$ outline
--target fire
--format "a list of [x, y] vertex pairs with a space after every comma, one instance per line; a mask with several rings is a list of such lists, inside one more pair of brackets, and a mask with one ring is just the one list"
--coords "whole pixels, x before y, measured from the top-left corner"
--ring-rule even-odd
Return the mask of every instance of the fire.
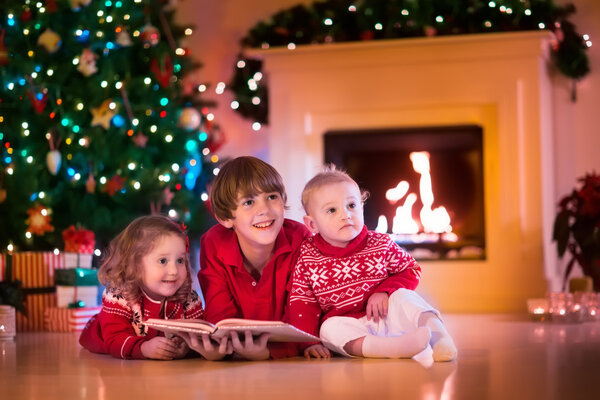
[[[417, 199], [417, 195], [413, 192], [406, 195], [409, 191], [410, 187], [408, 182], [404, 181], [399, 182], [397, 186], [386, 191], [386, 199], [394, 204], [405, 198], [404, 203], [396, 208], [396, 214], [393, 219], [392, 229], [392, 233], [401, 235], [406, 234], [413, 235], [419, 233], [421, 224], [424, 234], [435, 234], [436, 238], [439, 234], [444, 234], [446, 240], [456, 240], [456, 235], [452, 234], [451, 217], [444, 206], [433, 208], [434, 198], [431, 180], [430, 167], [429, 159], [431, 155], [427, 152], [411, 152], [410, 157], [414, 169], [420, 176], [419, 192], [421, 201], [423, 206], [419, 214], [420, 218], [420, 224], [412, 218], [412, 209]], [[384, 233], [388, 231], [388, 225], [386, 217], [381, 215], [378, 220], [378, 224], [375, 230]]]

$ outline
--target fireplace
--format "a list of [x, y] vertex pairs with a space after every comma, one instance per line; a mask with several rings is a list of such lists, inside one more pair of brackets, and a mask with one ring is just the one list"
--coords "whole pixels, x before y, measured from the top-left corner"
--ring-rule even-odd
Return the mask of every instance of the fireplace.
[[[369, 155], [367, 164], [378, 165], [377, 177], [385, 175], [394, 163], [404, 163], [402, 176], [390, 178], [383, 188], [392, 189], [404, 178], [417, 197], [420, 174], [415, 174], [409, 154], [414, 151], [428, 151], [434, 200], [430, 208], [446, 207], [455, 231], [466, 240], [475, 240], [483, 251], [477, 256], [468, 257], [465, 252], [447, 262], [450, 251], [434, 249], [447, 255], [420, 260], [422, 278], [417, 291], [444, 312], [526, 312], [526, 298], [542, 297], [547, 289], [547, 280], [561, 280], [551, 236], [555, 208], [552, 112], [552, 83], [548, 69], [549, 47], [552, 36], [547, 32], [516, 32], [305, 46], [298, 46], [292, 51], [284, 48], [254, 51], [251, 55], [263, 57], [263, 71], [269, 79], [270, 118], [267, 160], [282, 174], [290, 202], [287, 217], [302, 221], [301, 192], [304, 185], [327, 161], [337, 161], [373, 193], [368, 201], [369, 228], [375, 229], [373, 219], [381, 212], [376, 208], [380, 190], [369, 187], [373, 177], [356, 170], [353, 159], [341, 160], [330, 153], [326, 140], [337, 135], [346, 135], [336, 147], [342, 147], [358, 134], [365, 137], [359, 146], [365, 151], [386, 135], [399, 134], [403, 141], [424, 140], [425, 146], [400, 150], [403, 154], [384, 162], [384, 157]], [[462, 161], [446, 161], [437, 146], [459, 145], [461, 136], [476, 131], [459, 152], [469, 154], [481, 175], [473, 171], [463, 174], [464, 184], [472, 189], [467, 201], [472, 207], [440, 203], [447, 194], [449, 204], [454, 201], [443, 185], [451, 172], [458, 171]], [[393, 210], [382, 211], [389, 223]], [[457, 138], [443, 140], [449, 132]], [[422, 209], [416, 200], [413, 209]], [[437, 168], [439, 161], [446, 167]], [[473, 150], [480, 145], [481, 152]]]
[[[485, 259], [485, 243], [482, 128], [478, 126], [446, 126], [442, 127], [430, 127], [344, 131], [329, 131], [324, 134], [324, 160], [346, 170], [370, 196], [364, 207], [365, 223], [369, 229], [389, 233], [397, 243], [408, 250], [418, 260], [436, 259], [445, 260], [468, 259]], [[416, 163], [424, 163], [422, 168]]]

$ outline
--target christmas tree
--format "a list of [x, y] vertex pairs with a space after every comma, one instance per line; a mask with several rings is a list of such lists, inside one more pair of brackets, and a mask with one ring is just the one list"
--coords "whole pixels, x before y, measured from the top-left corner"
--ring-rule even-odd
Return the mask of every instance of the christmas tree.
[[201, 66], [191, 60], [189, 52], [178, 44], [192, 29], [176, 25], [172, 0], [3, 0], [0, 6], [0, 145], [0, 250], [40, 250], [63, 249], [61, 233], [73, 224], [95, 232], [97, 247], [101, 248], [136, 216], [152, 213], [166, 213], [187, 226], [191, 235], [201, 234], [212, 221], [205, 207], [206, 191], [218, 159], [215, 154], [221, 137], [207, 106], [200, 97], [201, 86], [191, 81], [192, 72]]

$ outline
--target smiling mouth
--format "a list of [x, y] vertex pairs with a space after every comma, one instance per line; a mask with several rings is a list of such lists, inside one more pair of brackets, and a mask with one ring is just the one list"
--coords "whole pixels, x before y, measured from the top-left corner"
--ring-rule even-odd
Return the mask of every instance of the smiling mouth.
[[272, 221], [255, 224], [252, 226], [259, 229], [264, 229], [268, 228], [274, 224], [274, 223], [273, 219]]

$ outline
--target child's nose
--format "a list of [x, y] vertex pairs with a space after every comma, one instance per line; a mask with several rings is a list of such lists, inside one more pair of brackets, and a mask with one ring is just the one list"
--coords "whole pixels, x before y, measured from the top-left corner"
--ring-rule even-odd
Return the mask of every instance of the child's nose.
[[171, 275], [173, 275], [177, 274], [177, 266], [175, 262], [169, 262], [167, 265], [167, 273]]
[[262, 214], [266, 212], [269, 208], [269, 207], [267, 202], [263, 200], [260, 200], [256, 202], [256, 211], [258, 214]]

